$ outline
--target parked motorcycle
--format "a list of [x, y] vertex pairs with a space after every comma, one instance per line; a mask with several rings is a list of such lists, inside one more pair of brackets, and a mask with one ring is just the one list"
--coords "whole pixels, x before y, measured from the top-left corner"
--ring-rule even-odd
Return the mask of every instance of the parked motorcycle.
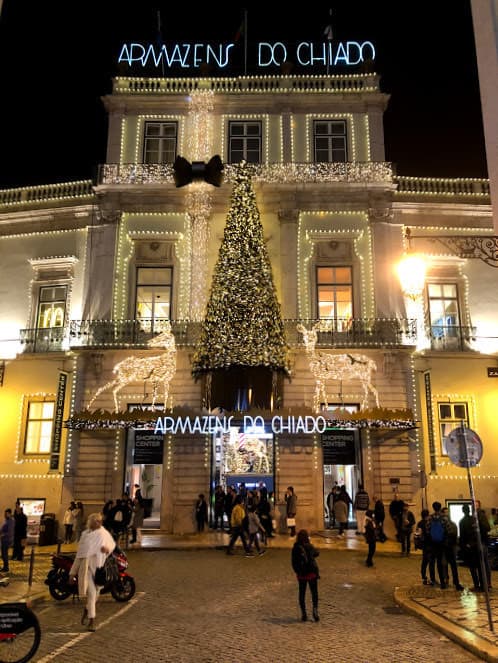
[[[69, 573], [74, 561], [75, 555], [67, 554], [52, 554], [52, 568], [47, 575], [45, 582], [49, 589], [51, 596], [56, 600], [64, 600], [72, 595], [74, 596], [78, 594], [78, 582], [70, 583]], [[110, 593], [116, 601], [121, 602], [129, 601], [134, 595], [136, 590], [134, 578], [127, 572], [128, 562], [126, 555], [120, 548], [116, 547], [111, 555], [115, 565], [115, 571], [113, 579], [107, 582], [101, 589], [100, 594]]]

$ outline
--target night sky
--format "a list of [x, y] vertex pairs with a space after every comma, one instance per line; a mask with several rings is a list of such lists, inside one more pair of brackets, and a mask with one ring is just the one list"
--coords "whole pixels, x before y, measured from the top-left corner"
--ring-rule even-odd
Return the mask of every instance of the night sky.
[[[182, 3], [183, 9], [171, 9], [171, 3], [115, 0], [4, 0], [0, 24], [0, 188], [94, 178], [97, 164], [105, 162], [107, 120], [100, 97], [110, 92], [112, 77], [118, 73], [117, 59], [123, 42], [157, 42], [157, 8], [161, 11], [163, 41], [167, 42], [232, 42], [242, 21], [243, 9], [236, 6], [225, 7], [210, 3], [216, 10], [196, 7], [193, 3]], [[295, 10], [286, 5], [277, 5], [278, 15], [269, 18], [263, 10], [272, 4], [248, 6], [249, 54], [257, 41], [281, 41], [291, 45], [303, 41], [322, 42], [331, 7], [334, 41], [373, 41], [377, 51], [375, 69], [381, 76], [381, 89], [392, 96], [385, 117], [386, 159], [393, 162], [398, 174], [443, 177], [487, 177], [470, 3], [466, 0], [420, 0], [415, 3], [367, 0], [338, 0], [324, 4], [307, 3], [308, 9]], [[260, 71], [252, 67], [248, 73], [280, 73], [276, 70]], [[222, 75], [243, 73], [235, 68], [223, 71]], [[126, 67], [120, 70], [122, 74], [139, 75]], [[243, 40], [236, 47], [240, 63]], [[323, 65], [311, 73], [326, 73]], [[186, 69], [178, 75], [190, 75]]]

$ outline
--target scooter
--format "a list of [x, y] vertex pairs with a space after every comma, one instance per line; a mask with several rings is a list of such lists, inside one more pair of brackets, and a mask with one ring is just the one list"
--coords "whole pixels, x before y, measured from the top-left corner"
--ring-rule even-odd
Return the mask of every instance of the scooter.
[[[50, 594], [55, 600], [62, 601], [73, 595], [73, 599], [78, 596], [78, 583], [76, 578], [74, 583], [70, 583], [69, 573], [76, 555], [54, 553], [52, 556], [52, 567], [47, 575], [45, 582], [49, 589]], [[126, 554], [117, 546], [111, 554], [115, 564], [115, 569], [114, 578], [106, 583], [100, 590], [100, 594], [110, 593], [117, 602], [128, 602], [134, 595], [136, 590], [134, 578], [127, 572], [128, 562]]]

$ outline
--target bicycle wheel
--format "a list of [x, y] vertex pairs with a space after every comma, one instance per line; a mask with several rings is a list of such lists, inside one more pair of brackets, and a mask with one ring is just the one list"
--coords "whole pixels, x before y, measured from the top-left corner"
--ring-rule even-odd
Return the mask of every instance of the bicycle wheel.
[[31, 660], [39, 647], [41, 636], [41, 629], [36, 615], [29, 608], [24, 608], [23, 612], [25, 620], [23, 628], [14, 629], [18, 632], [6, 633], [4, 628], [0, 633], [0, 663], [24, 663]]

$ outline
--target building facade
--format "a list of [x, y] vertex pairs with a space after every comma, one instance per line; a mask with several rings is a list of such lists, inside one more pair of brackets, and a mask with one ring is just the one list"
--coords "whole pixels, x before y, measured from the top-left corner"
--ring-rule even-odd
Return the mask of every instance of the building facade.
[[[107, 162], [101, 165], [98, 180], [0, 191], [0, 250], [1, 254], [0, 345], [2, 359], [0, 475], [7, 504], [21, 497], [46, 497], [46, 510], [60, 514], [71, 498], [95, 508], [140, 484], [165, 532], [194, 531], [193, 503], [199, 493], [212, 494], [215, 485], [264, 485], [274, 493], [279, 527], [285, 528], [284, 492], [292, 484], [298, 496], [298, 524], [318, 530], [327, 525], [326, 496], [335, 482], [345, 485], [353, 497], [359, 483], [389, 504], [395, 492], [418, 506], [436, 500], [468, 498], [467, 472], [450, 463], [447, 434], [463, 421], [483, 440], [484, 456], [474, 472], [476, 492], [486, 507], [497, 503], [498, 458], [494, 451], [494, 412], [498, 405], [498, 287], [498, 275], [488, 181], [395, 176], [384, 156], [383, 113], [388, 102], [375, 73], [334, 76], [255, 76], [224, 78], [117, 78], [104, 103], [109, 115]], [[196, 416], [223, 416], [205, 397], [206, 383], [192, 376], [192, 361], [198, 345], [240, 161], [248, 164], [288, 346], [290, 374], [282, 380], [279, 399], [259, 420], [249, 392], [242, 393], [229, 427], [191, 429]], [[199, 165], [219, 154], [225, 166], [221, 188], [202, 181], [176, 188], [173, 164], [178, 154]], [[402, 258], [415, 253], [425, 256], [423, 283], [415, 288], [399, 281], [396, 269]], [[327, 419], [327, 428], [292, 424], [300, 415]], [[169, 416], [169, 428], [146, 427], [156, 416]], [[244, 426], [244, 415], [253, 416], [252, 427]], [[246, 284], [238, 283], [242, 298]]]

